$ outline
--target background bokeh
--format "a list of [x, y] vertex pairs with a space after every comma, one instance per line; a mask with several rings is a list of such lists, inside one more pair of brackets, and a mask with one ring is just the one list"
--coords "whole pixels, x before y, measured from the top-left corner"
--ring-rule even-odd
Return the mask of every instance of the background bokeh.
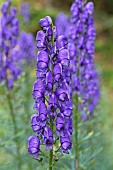
[[[98, 155], [96, 161], [96, 169], [87, 169], [90, 170], [113, 170], [113, 0], [93, 0], [95, 5], [95, 25], [97, 33], [97, 38], [95, 44], [96, 48], [95, 57], [95, 63], [98, 70], [100, 76], [101, 92], [101, 97], [99, 105], [97, 110], [96, 117], [94, 125], [94, 128], [98, 127], [98, 130], [101, 134], [96, 144], [97, 148], [102, 147], [102, 151]], [[37, 30], [40, 29], [38, 24], [38, 20], [46, 15], [50, 15], [54, 19], [60, 11], [64, 11], [67, 14], [69, 14], [70, 7], [73, 1], [74, 0], [56, 0], [58, 1], [52, 0], [30, 0], [26, 1], [18, 0], [13, 0], [13, 4], [19, 10], [22, 2], [27, 2], [30, 4], [30, 8], [31, 16], [30, 21], [26, 26], [23, 22], [22, 17], [18, 16], [20, 20], [21, 26], [21, 30], [24, 30], [28, 32], [32, 32], [35, 37]], [[16, 167], [11, 166], [11, 151], [10, 146], [13, 145], [11, 141], [12, 139], [11, 135], [12, 133], [12, 127], [10, 118], [8, 114], [8, 108], [6, 104], [6, 100], [4, 95], [4, 91], [2, 86], [0, 86], [0, 170], [12, 169], [16, 170]], [[30, 123], [29, 119], [33, 112], [32, 105], [33, 107], [32, 94], [32, 85], [35, 79], [35, 63], [33, 68], [29, 68], [32, 70], [31, 75], [31, 79], [29, 85], [29, 94], [26, 94], [30, 97], [28, 103], [30, 102], [28, 111], [27, 109], [28, 119], [27, 120], [25, 114], [23, 107], [19, 111], [20, 117], [23, 117], [23, 113], [26, 121], [24, 121], [24, 126], [23, 124], [21, 128], [22, 121], [18, 120], [21, 124], [19, 124], [21, 131], [19, 135], [22, 136], [22, 150], [27, 150], [27, 138], [31, 132]], [[27, 159], [23, 153], [23, 161], [24, 165], [23, 170], [27, 170], [28, 161], [33, 160], [33, 167], [38, 167], [38, 162], [34, 161], [29, 155]], [[19, 101], [17, 105], [22, 105], [23, 99], [26, 93], [19, 92], [15, 97]], [[25, 129], [30, 132], [28, 133], [25, 139], [24, 135], [24, 129]], [[25, 92], [25, 83], [22, 87], [22, 91]], [[23, 79], [21, 79], [19, 84], [21, 85]], [[0, 0], [0, 5], [2, 4], [3, 0]], [[60, 169], [63, 170], [61, 165]], [[5, 149], [8, 149], [7, 153]]]

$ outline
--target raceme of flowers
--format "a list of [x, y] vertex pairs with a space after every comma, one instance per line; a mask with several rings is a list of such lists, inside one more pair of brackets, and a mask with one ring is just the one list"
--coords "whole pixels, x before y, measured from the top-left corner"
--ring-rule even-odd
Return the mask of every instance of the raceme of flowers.
[[29, 137], [28, 142], [28, 152], [35, 158], [37, 158], [39, 153], [41, 150], [41, 144], [45, 145], [47, 150], [52, 150], [55, 154], [55, 150], [59, 151], [63, 153], [68, 153], [72, 146], [71, 140], [72, 130], [72, 118], [71, 120], [72, 112], [71, 90], [70, 81], [70, 71], [69, 66], [70, 62], [69, 53], [67, 49], [67, 39], [63, 36], [58, 36], [56, 27], [54, 26], [50, 17], [46, 15], [46, 17], [40, 20], [39, 24], [42, 30], [38, 31], [36, 38], [38, 51], [37, 58], [37, 68], [36, 75], [37, 79], [34, 83], [33, 88], [33, 97], [35, 101], [34, 109], [36, 110], [36, 114], [32, 115], [31, 120], [32, 130], [38, 135]]
[[[83, 119], [87, 119], [89, 117], [86, 115], [92, 114], [92, 113], [97, 105], [100, 96], [99, 89], [98, 75], [97, 74], [94, 63], [94, 50], [95, 52], [94, 46], [94, 42], [96, 35], [96, 31], [95, 31], [93, 14], [94, 10], [94, 5], [91, 1], [85, 4], [83, 0], [77, 0], [72, 4], [71, 9], [70, 23], [68, 24], [67, 24], [67, 28], [69, 31], [67, 32], [68, 44], [71, 62], [70, 63], [70, 67], [72, 74], [72, 88], [76, 96], [76, 93], [79, 97], [79, 111], [81, 112]], [[61, 21], [59, 16], [57, 19], [56, 25], [60, 25]], [[65, 31], [61, 31], [64, 30], [60, 28], [59, 30], [57, 31], [65, 34]], [[67, 23], [67, 18], [66, 20], [64, 16], [64, 21]]]
[[24, 22], [26, 24], [29, 22], [30, 18], [30, 8], [28, 3], [26, 2], [27, 3], [22, 3], [19, 13], [21, 13], [19, 14], [23, 16]]
[[18, 44], [20, 49], [20, 51], [21, 55], [20, 53], [21, 59], [24, 60], [22, 61], [26, 63], [27, 60], [27, 64], [30, 65], [33, 63], [34, 63], [34, 61], [36, 58], [36, 54], [35, 50], [36, 51], [34, 39], [33, 35], [31, 33], [21, 32], [19, 38]]
[[19, 65], [19, 51], [17, 47], [17, 38], [19, 34], [19, 22], [17, 18], [16, 17], [16, 11], [15, 7], [10, 7], [11, 3], [11, 1], [7, 1], [3, 3], [1, 9], [0, 26], [0, 82], [5, 81], [6, 81], [8, 87], [10, 90], [13, 86], [13, 82], [18, 79], [19, 75], [20, 77], [21, 71]]

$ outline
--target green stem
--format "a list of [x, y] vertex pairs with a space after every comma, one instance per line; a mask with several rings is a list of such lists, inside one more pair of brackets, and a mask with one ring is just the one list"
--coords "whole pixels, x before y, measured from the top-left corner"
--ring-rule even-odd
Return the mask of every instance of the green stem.
[[49, 161], [49, 170], [52, 170], [52, 164], [53, 154], [53, 150], [50, 150], [50, 154]]
[[79, 170], [79, 153], [78, 140], [78, 122], [79, 124], [78, 119], [78, 115], [79, 117], [78, 112], [78, 95], [76, 95], [75, 100], [75, 114], [74, 112], [75, 118], [75, 166], [76, 170]]
[[[94, 151], [93, 146], [94, 146], [92, 138], [93, 137], [89, 138], [89, 146], [91, 146], [90, 153], [90, 155], [93, 155]], [[90, 133], [94, 130], [91, 128], [95, 126], [93, 125], [92, 127], [92, 123], [90, 117], [88, 121], [89, 122], [88, 125], [88, 130], [87, 128], [88, 133]], [[94, 163], [95, 165], [94, 161], [91, 161], [91, 164], [92, 170], [94, 170]], [[94, 122], [93, 121], [93, 123], [94, 123]]]
[[14, 134], [16, 137], [15, 141], [16, 145], [17, 152], [16, 150], [17, 154], [18, 166], [18, 170], [21, 170], [21, 165], [22, 165], [20, 153], [20, 144], [17, 136], [18, 132], [17, 125], [16, 124], [16, 120], [13, 107], [12, 101], [10, 93], [7, 94], [7, 99], [10, 111], [10, 115], [13, 123], [14, 129]]
[[[50, 170], [54, 169], [52, 168], [53, 160], [53, 147], [50, 151], [49, 162], [49, 170]], [[50, 127], [53, 133], [53, 124], [52, 115], [50, 118]]]

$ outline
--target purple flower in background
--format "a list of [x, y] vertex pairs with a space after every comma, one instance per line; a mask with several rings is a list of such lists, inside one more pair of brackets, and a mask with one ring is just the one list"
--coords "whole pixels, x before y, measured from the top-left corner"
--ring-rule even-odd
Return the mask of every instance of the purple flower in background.
[[[70, 88], [71, 90], [70, 79], [70, 73], [68, 69], [70, 64], [70, 60], [69, 53], [67, 49], [67, 39], [63, 36], [58, 36], [57, 29], [53, 24], [51, 18], [48, 16], [40, 20], [39, 23], [42, 29], [41, 31], [38, 31], [36, 38], [36, 42], [38, 50], [37, 57], [37, 68], [36, 75], [37, 79], [34, 83], [33, 88], [33, 97], [35, 101], [34, 109], [38, 112], [31, 117], [32, 130], [39, 136], [40, 143], [45, 145], [47, 150], [53, 150], [54, 146], [57, 141], [56, 140], [59, 136], [59, 142], [58, 146], [60, 146], [60, 151], [66, 153], [71, 149], [72, 121], [71, 117], [72, 115], [72, 108], [71, 93]], [[67, 132], [69, 136], [66, 136], [66, 140], [64, 140], [65, 132]], [[30, 152], [29, 153], [34, 156], [34, 153]]]
[[29, 22], [30, 18], [30, 10], [29, 3], [25, 2], [27, 3], [22, 3], [20, 10], [19, 14], [20, 12], [20, 15], [22, 15], [24, 19], [24, 23], [27, 24]]
[[[78, 107], [79, 105], [79, 111], [85, 115], [81, 117], [83, 117], [92, 114], [96, 106], [97, 106], [100, 95], [99, 88], [99, 84], [97, 72], [95, 68], [94, 61], [94, 54], [95, 50], [94, 41], [96, 37], [96, 31], [94, 25], [94, 20], [93, 16], [94, 10], [94, 6], [93, 2], [89, 2], [85, 4], [83, 0], [77, 0], [72, 4], [70, 12], [70, 21], [68, 18], [65, 14], [59, 14], [56, 19], [56, 25], [58, 29], [58, 33], [66, 36], [68, 40], [68, 46], [70, 57], [70, 65], [72, 84], [72, 89], [73, 93], [78, 95], [79, 97], [79, 102]], [[67, 61], [66, 59], [65, 59], [64, 60], [65, 65]]]
[[55, 22], [55, 23], [57, 27], [58, 35], [65, 35], [67, 37], [69, 29], [69, 17], [65, 14], [63, 12], [59, 13], [60, 14], [56, 17]]
[[[95, 31], [93, 15], [94, 10], [94, 6], [93, 2], [89, 2], [85, 4], [82, 0], [80, 1], [78, 0], [73, 3], [71, 8], [70, 25], [70, 29], [68, 37], [69, 45], [69, 49], [71, 61], [72, 79], [72, 87], [75, 94], [78, 94], [80, 100], [79, 101], [79, 111], [84, 114], [85, 120], [86, 118], [88, 113], [89, 116], [94, 110], [98, 103], [98, 102], [100, 95], [99, 88], [99, 84], [97, 72], [95, 68], [94, 61], [94, 54], [95, 50], [94, 41], [96, 37], [96, 31]], [[85, 116], [86, 113], [86, 117]]]
[[20, 58], [19, 60], [20, 54], [18, 46], [18, 41], [17, 43], [19, 32], [19, 22], [17, 18], [16, 17], [16, 11], [15, 7], [10, 7], [11, 3], [10, 1], [7, 1], [3, 3], [1, 9], [0, 24], [0, 82], [4, 81], [5, 80], [9, 89], [10, 89], [13, 87], [13, 83], [16, 79], [17, 80], [21, 73], [21, 70], [19, 65], [20, 63]]
[[18, 42], [20, 50], [21, 56], [22, 61], [25, 62], [27, 61], [28, 66], [29, 65], [33, 64], [33, 63], [36, 58], [36, 51], [34, 39], [33, 35], [31, 33], [21, 32], [21, 34], [20, 34]]

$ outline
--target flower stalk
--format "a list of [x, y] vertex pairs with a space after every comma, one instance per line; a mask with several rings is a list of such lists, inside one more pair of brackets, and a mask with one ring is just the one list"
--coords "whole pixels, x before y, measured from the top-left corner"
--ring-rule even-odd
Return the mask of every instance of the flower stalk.
[[36, 110], [36, 114], [32, 115], [31, 119], [32, 129], [38, 135], [29, 137], [28, 142], [28, 152], [36, 159], [40, 159], [40, 151], [41, 145], [45, 145], [47, 151], [49, 151], [49, 170], [52, 170], [53, 166], [53, 148], [56, 147], [57, 152], [55, 152], [55, 156], [58, 157], [58, 152], [68, 154], [72, 146], [71, 140], [72, 130], [72, 103], [71, 98], [70, 75], [70, 68], [69, 70], [70, 61], [69, 52], [67, 46], [67, 39], [63, 36], [58, 36], [57, 32], [57, 28], [54, 26], [52, 21], [50, 17], [47, 16], [39, 21], [39, 25], [43, 29], [37, 32], [36, 40], [38, 50], [37, 57], [37, 65], [36, 76], [37, 80], [34, 82], [33, 89], [33, 97], [35, 101], [34, 109]]
[[10, 117], [11, 117], [14, 128], [14, 136], [16, 136], [16, 138], [14, 139], [16, 146], [16, 152], [18, 163], [18, 170], [21, 170], [21, 166], [22, 164], [20, 150], [20, 144], [18, 136], [17, 138], [18, 132], [18, 127], [17, 129], [16, 119], [13, 106], [12, 102], [12, 98], [9, 92], [7, 94], [7, 100], [10, 112], [8, 113], [10, 113]]
[[75, 98], [75, 114], [74, 112], [75, 118], [75, 166], [76, 170], [79, 170], [79, 148], [78, 135], [78, 130], [79, 126], [78, 128], [79, 123], [78, 116], [79, 116], [78, 109], [78, 95], [76, 95]]
[[[51, 150], [50, 150], [49, 163], [49, 170], [52, 170], [53, 158], [53, 146]], [[53, 134], [53, 126], [52, 117], [50, 117], [50, 127], [52, 131]]]

